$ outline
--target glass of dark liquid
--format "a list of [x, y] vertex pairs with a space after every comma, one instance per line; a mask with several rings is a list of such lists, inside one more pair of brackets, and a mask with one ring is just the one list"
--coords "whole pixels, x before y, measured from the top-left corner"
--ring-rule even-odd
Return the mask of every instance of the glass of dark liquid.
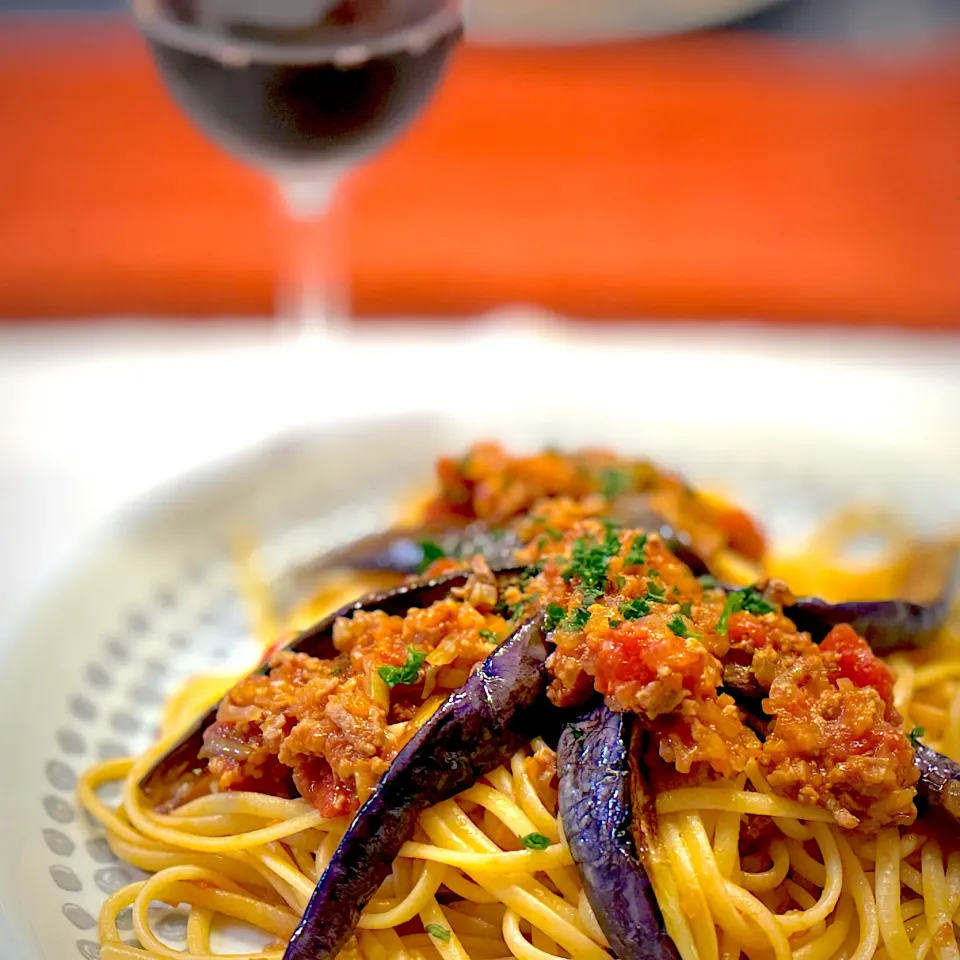
[[133, 9], [167, 87], [184, 112], [213, 140], [239, 159], [264, 171], [278, 187], [292, 242], [285, 257], [289, 275], [280, 280], [280, 314], [310, 328], [326, 329], [340, 316], [343, 288], [336, 282], [328, 215], [335, 190], [349, 171], [395, 138], [414, 118], [433, 93], [463, 29], [458, 0], [133, 0]]

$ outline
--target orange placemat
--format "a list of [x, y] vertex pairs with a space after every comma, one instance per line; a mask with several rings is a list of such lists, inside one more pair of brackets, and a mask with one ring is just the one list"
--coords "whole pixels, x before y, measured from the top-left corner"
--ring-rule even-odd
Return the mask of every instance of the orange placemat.
[[[354, 300], [359, 313], [469, 313], [506, 301], [530, 301], [566, 312], [596, 316], [704, 315], [934, 325], [960, 323], [960, 58], [953, 49], [925, 63], [854, 66], [842, 59], [811, 57], [764, 39], [706, 35], [599, 50], [507, 51], [462, 49], [439, 96], [408, 136], [356, 176], [337, 208]], [[167, 315], [260, 314], [270, 311], [278, 253], [274, 208], [260, 180], [207, 144], [169, 103], [134, 32], [127, 24], [102, 19], [57, 22], [25, 19], [0, 23], [0, 314], [6, 318], [144, 313]]]

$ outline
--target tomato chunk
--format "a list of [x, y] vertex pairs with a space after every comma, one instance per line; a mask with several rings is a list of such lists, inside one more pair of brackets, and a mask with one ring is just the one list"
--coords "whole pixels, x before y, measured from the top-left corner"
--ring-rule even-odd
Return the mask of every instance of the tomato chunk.
[[846, 678], [859, 687], [871, 686], [878, 692], [886, 704], [892, 705], [893, 697], [894, 676], [884, 663], [878, 659], [869, 646], [849, 625], [843, 624], [833, 628], [821, 644], [821, 651], [835, 655], [835, 674]]

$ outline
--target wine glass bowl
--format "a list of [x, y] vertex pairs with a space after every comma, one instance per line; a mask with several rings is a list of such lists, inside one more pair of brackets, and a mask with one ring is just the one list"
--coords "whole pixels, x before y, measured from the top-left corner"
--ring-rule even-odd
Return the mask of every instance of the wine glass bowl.
[[135, 11], [167, 88], [185, 113], [213, 140], [238, 158], [276, 175], [308, 173], [310, 168], [350, 167], [382, 148], [408, 125], [432, 94], [461, 32], [459, 11], [450, 0], [348, 0], [334, 3], [308, 0], [136, 0]]

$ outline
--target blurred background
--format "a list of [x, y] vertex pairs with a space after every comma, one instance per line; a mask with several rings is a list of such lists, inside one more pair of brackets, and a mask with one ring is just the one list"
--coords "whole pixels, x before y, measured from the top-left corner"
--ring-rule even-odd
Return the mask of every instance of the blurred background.
[[[690, 402], [710, 410], [724, 390], [728, 415], [769, 421], [786, 406], [794, 424], [831, 422], [880, 438], [907, 458], [960, 447], [960, 0], [471, 0], [464, 35], [433, 98], [395, 141], [350, 173], [335, 196], [323, 242], [333, 247], [351, 339], [291, 363], [276, 353], [278, 282], [289, 266], [291, 233], [268, 180], [209, 141], [169, 96], [123, 0], [0, 0], [0, 498], [1, 616], [117, 505], [189, 467], [307, 422], [444, 406], [453, 392], [481, 409], [505, 363], [533, 378], [547, 345], [599, 350], [592, 366], [569, 367], [579, 390], [604, 389], [603, 355], [657, 356]], [[695, 377], [683, 375], [692, 349], [703, 360]]]

